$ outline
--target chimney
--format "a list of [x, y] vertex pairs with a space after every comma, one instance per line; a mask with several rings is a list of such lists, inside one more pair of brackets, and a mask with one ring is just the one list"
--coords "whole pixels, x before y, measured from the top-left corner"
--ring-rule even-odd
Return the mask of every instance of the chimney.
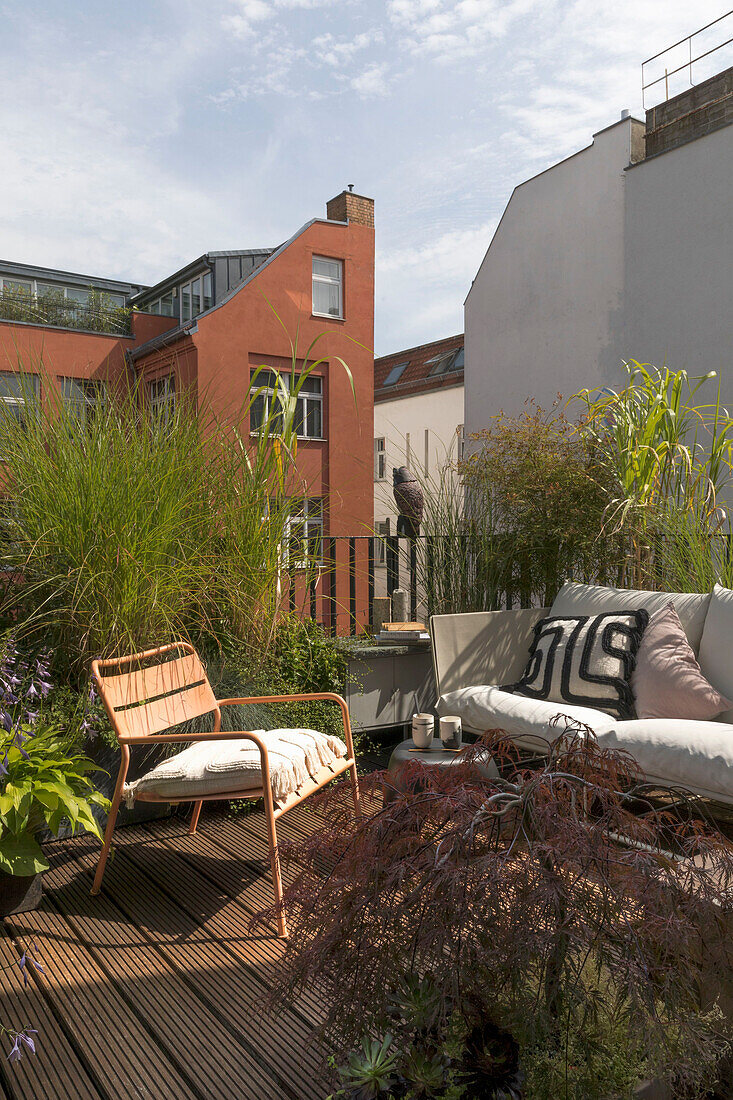
[[374, 200], [354, 193], [352, 184], [347, 188], [328, 202], [326, 208], [327, 220], [345, 222], [374, 228]]

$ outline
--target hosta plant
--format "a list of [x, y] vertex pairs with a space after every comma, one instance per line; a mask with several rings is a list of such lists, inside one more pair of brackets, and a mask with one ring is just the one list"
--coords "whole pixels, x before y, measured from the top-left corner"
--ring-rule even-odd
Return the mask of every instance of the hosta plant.
[[92, 805], [108, 808], [108, 800], [96, 790], [91, 776], [99, 767], [78, 752], [65, 734], [54, 728], [40, 723], [35, 727], [25, 724], [4, 728], [0, 740], [0, 870], [12, 875], [29, 876], [47, 869], [49, 865], [38, 839], [38, 833], [45, 827], [56, 836], [65, 820], [69, 821], [74, 832], [87, 831], [101, 838], [100, 828], [92, 813]]

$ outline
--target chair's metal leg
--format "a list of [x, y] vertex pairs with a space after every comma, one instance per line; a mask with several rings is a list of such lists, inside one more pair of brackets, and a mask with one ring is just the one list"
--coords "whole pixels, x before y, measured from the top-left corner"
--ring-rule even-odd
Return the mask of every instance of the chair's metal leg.
[[114, 793], [111, 803], [105, 832], [104, 841], [91, 892], [92, 896], [97, 895], [100, 890], [106, 864], [111, 847], [113, 833], [122, 797], [122, 792], [130, 761], [130, 751], [127, 745], [123, 744], [120, 746], [121, 752], [121, 761]]
[[271, 794], [266, 787], [265, 794], [265, 813], [267, 825], [269, 850], [275, 900], [277, 912], [278, 935], [282, 938], [288, 938], [287, 923], [283, 903], [283, 890], [273, 803]]
[[202, 801], [198, 801], [194, 804], [189, 830], [189, 834], [196, 834], [198, 823], [203, 803]]

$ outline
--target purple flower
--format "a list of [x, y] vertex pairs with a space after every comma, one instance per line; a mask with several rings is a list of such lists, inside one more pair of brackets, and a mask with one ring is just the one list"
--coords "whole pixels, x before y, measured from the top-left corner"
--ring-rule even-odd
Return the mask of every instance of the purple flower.
[[4, 710], [0, 710], [0, 724], [9, 734], [12, 730], [12, 719], [8, 712]]
[[4, 776], [7, 775], [9, 770], [7, 764], [8, 758], [7, 751], [3, 758], [0, 762], [0, 776]]
[[7, 1060], [14, 1062], [18, 1062], [22, 1057], [23, 1053], [22, 1046], [24, 1045], [34, 1054], [36, 1053], [35, 1044], [32, 1035], [37, 1034], [37, 1029], [33, 1029], [29, 1027], [26, 1027], [21, 1030], [14, 1033], [15, 1037], [14, 1043]]

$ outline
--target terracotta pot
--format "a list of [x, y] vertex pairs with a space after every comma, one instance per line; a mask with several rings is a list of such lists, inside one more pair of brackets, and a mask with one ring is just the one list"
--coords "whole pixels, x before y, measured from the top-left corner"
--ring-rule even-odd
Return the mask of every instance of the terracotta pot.
[[0, 871], [0, 918], [37, 909], [42, 897], [42, 873], [29, 876], [16, 876]]

